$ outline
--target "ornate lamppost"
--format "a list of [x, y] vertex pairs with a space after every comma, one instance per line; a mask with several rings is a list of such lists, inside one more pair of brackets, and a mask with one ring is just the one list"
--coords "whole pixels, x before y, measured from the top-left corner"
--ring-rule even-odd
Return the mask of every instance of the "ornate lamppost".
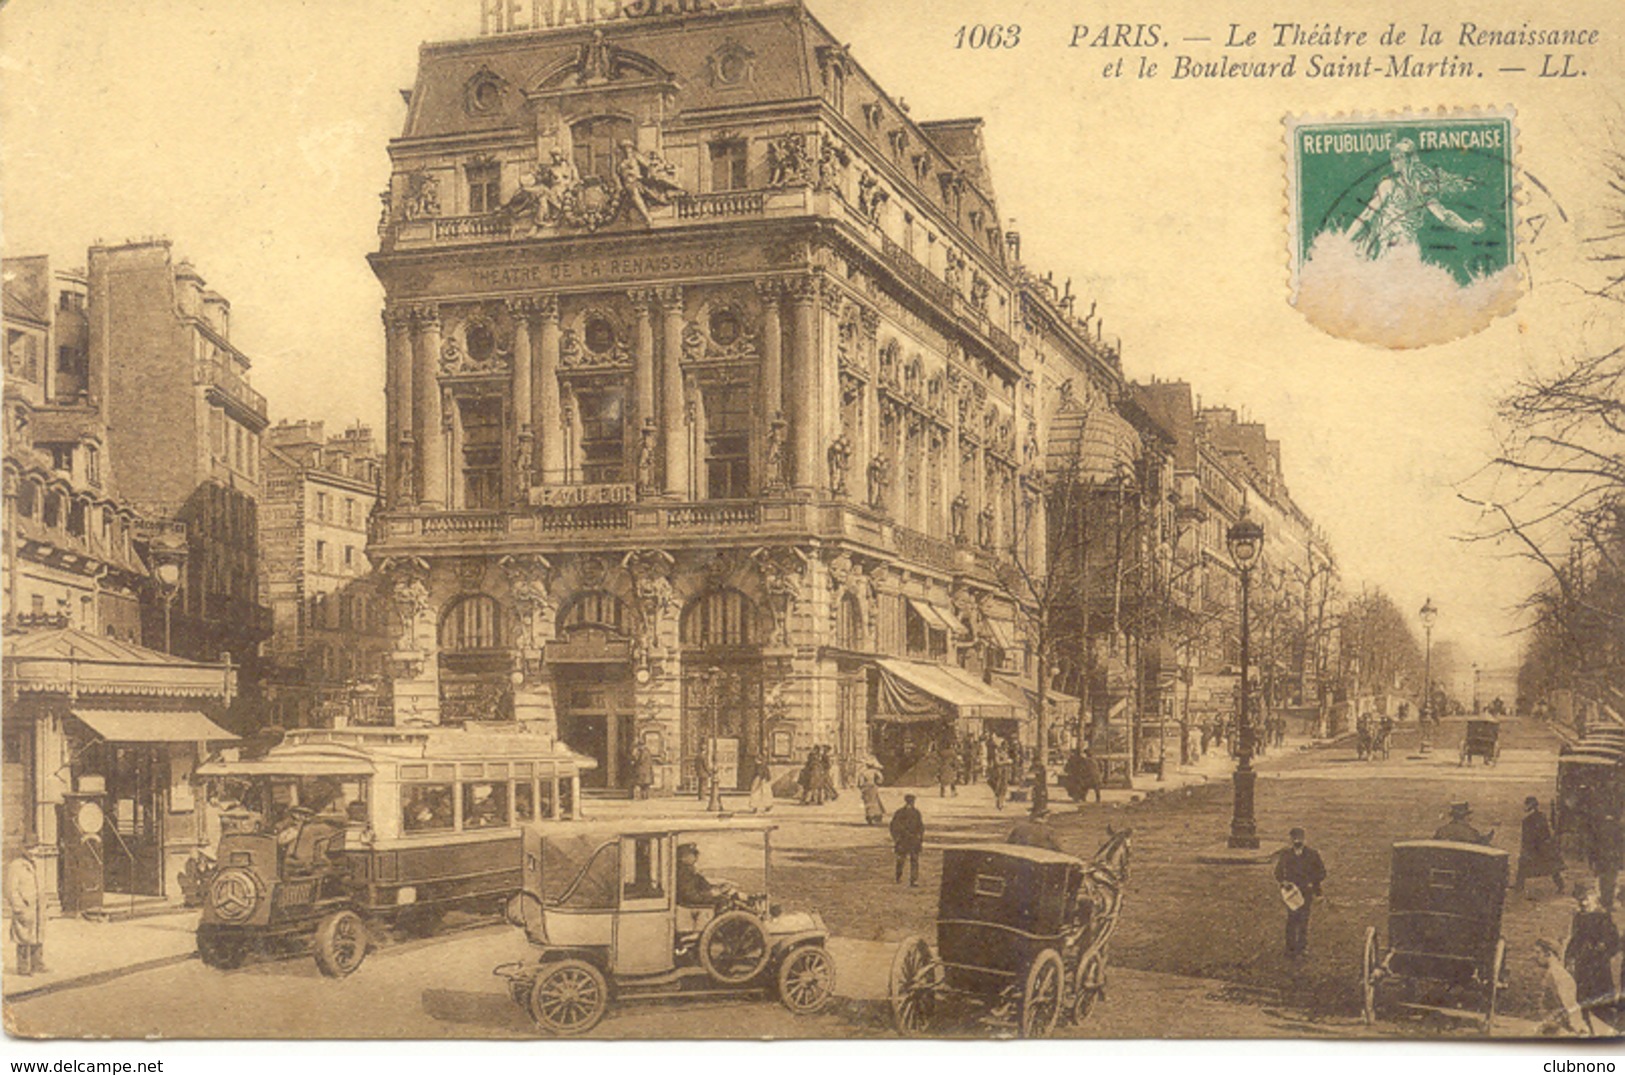
[[1240, 641], [1241, 649], [1241, 675], [1239, 695], [1237, 767], [1233, 775], [1234, 795], [1229, 847], [1235, 849], [1257, 849], [1259, 845], [1254, 809], [1255, 772], [1252, 767], [1254, 738], [1250, 715], [1249, 671], [1251, 658], [1249, 606], [1250, 576], [1262, 553], [1264, 534], [1262, 526], [1247, 516], [1244, 509], [1242, 516], [1228, 529], [1226, 537], [1229, 552], [1240, 573], [1241, 589]]
[[1421, 753], [1431, 752], [1432, 724], [1433, 719], [1432, 706], [1431, 675], [1431, 633], [1438, 616], [1438, 610], [1429, 596], [1419, 612], [1419, 617], [1424, 627], [1425, 635], [1425, 658], [1424, 693], [1420, 709], [1421, 739]]
[[172, 653], [172, 607], [179, 589], [188, 552], [184, 541], [167, 540], [161, 543], [154, 542], [150, 552], [152, 577], [164, 609], [164, 653]]

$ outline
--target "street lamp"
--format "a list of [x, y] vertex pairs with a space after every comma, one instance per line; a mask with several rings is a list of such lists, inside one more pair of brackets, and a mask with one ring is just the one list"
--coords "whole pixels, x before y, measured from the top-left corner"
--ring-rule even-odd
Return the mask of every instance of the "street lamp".
[[158, 586], [164, 609], [164, 652], [172, 653], [171, 630], [171, 613], [173, 603], [178, 591], [182, 570], [181, 560], [172, 556], [163, 556], [155, 565], [154, 576]]
[[1233, 816], [1228, 846], [1234, 849], [1257, 849], [1259, 845], [1254, 809], [1255, 772], [1252, 768], [1253, 734], [1249, 712], [1250, 623], [1249, 618], [1250, 575], [1262, 552], [1264, 533], [1262, 526], [1248, 517], [1244, 509], [1242, 516], [1228, 529], [1226, 537], [1228, 549], [1239, 570], [1241, 579], [1241, 673], [1238, 722], [1238, 761], [1234, 776]]
[[1421, 737], [1421, 753], [1431, 752], [1431, 732], [1432, 706], [1431, 683], [1431, 633], [1438, 616], [1438, 610], [1428, 596], [1418, 615], [1425, 629], [1425, 659], [1424, 692], [1420, 713]]

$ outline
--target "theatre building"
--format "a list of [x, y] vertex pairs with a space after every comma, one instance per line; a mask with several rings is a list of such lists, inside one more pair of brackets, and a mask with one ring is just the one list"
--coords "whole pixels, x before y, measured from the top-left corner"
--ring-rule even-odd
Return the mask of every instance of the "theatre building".
[[1042, 555], [1042, 505], [1034, 481], [1054, 395], [1073, 374], [1033, 376], [1016, 339], [1018, 272], [993, 198], [979, 120], [919, 121], [884, 91], [800, 3], [741, 2], [670, 16], [636, 3], [587, 25], [574, 4], [491, 5], [478, 38], [423, 46], [402, 134], [388, 145], [392, 168], [373, 266], [386, 291], [388, 476], [368, 553], [387, 580], [398, 636], [390, 661], [391, 701], [397, 722], [518, 721], [598, 759], [597, 779], [623, 786], [639, 741], [659, 759], [657, 788], [693, 787], [696, 754], [714, 744], [725, 787], [748, 785], [757, 764], [798, 765], [815, 745], [829, 747], [847, 779], [870, 753], [902, 780], [945, 744], [989, 731], [1028, 737], [1035, 664], [1026, 621], [1009, 591], [1012, 555]]

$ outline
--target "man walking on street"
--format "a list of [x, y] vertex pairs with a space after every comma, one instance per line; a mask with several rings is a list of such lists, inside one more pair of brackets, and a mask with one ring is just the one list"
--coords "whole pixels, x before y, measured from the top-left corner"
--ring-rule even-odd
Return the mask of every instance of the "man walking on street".
[[895, 883], [902, 883], [905, 860], [909, 868], [911, 887], [917, 887], [919, 875], [919, 857], [923, 847], [924, 826], [922, 816], [917, 808], [915, 795], [907, 794], [904, 798], [904, 805], [895, 812], [890, 823], [890, 831], [894, 844], [895, 860]]
[[1535, 795], [1525, 798], [1525, 813], [1522, 821], [1520, 851], [1517, 868], [1516, 887], [1519, 892], [1523, 890], [1526, 879], [1544, 876], [1551, 876], [1560, 895], [1564, 893], [1563, 874], [1564, 863], [1559, 845]]
[[1298, 826], [1290, 830], [1291, 846], [1278, 855], [1274, 877], [1281, 886], [1283, 898], [1288, 906], [1285, 935], [1286, 954], [1293, 959], [1306, 954], [1308, 943], [1308, 926], [1313, 900], [1321, 894], [1321, 886], [1327, 874], [1320, 853], [1305, 843], [1305, 831]]

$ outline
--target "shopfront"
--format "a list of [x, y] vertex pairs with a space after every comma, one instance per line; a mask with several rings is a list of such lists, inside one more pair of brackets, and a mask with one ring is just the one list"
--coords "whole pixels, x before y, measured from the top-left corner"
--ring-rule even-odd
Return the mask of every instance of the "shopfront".
[[963, 757], [963, 743], [987, 732], [1000, 735], [1019, 735], [1028, 710], [1001, 691], [961, 667], [897, 659], [880, 659], [873, 662], [872, 709], [870, 715], [871, 751], [881, 763], [887, 783], [917, 787], [935, 783], [941, 753], [951, 750]]

